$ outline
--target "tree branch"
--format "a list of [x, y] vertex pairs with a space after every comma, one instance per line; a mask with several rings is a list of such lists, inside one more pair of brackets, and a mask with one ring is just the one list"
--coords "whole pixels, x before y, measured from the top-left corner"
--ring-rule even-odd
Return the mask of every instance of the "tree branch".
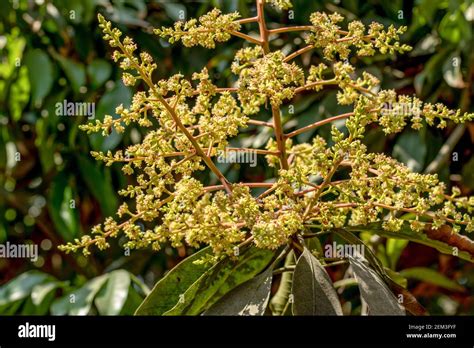
[[250, 42], [255, 44], [262, 45], [262, 41], [254, 38], [249, 35], [243, 33], [238, 31], [233, 30], [228, 32], [230, 33], [230, 34], [241, 38], [246, 40]]
[[265, 54], [269, 53], [270, 49], [268, 39], [269, 32], [266, 26], [266, 24], [264, 14], [264, 0], [257, 0], [256, 7], [257, 5], [257, 19], [259, 27], [260, 35], [260, 43], [263, 49]]
[[286, 139], [282, 129], [281, 118], [281, 113], [279, 107], [272, 105], [273, 126], [275, 134], [278, 149], [279, 153], [281, 168], [285, 169], [289, 168], [286, 151], [286, 144], [285, 146]]
[[307, 46], [302, 48], [292, 53], [286, 57], [285, 57], [283, 61], [286, 62], [288, 62], [300, 55], [301, 55], [313, 49], [314, 47], [313, 45], [309, 45]]

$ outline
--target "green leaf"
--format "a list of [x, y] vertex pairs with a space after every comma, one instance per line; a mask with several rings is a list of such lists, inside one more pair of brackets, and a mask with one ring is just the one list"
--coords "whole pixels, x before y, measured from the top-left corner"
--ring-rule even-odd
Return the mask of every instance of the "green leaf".
[[18, 76], [14, 83], [12, 84], [9, 99], [9, 105], [13, 120], [17, 121], [21, 118], [24, 107], [27, 105], [30, 95], [30, 82], [28, 76], [28, 69], [23, 65], [19, 70]]
[[92, 89], [96, 89], [104, 84], [110, 77], [112, 72], [112, 68], [110, 64], [106, 61], [102, 59], [96, 59], [91, 62], [87, 67], [87, 73], [91, 82]]
[[[399, 273], [389, 268], [384, 268], [385, 271], [390, 280], [405, 289], [407, 288], [407, 279], [404, 277]], [[390, 286], [392, 285], [391, 283]]]
[[364, 256], [367, 260], [371, 266], [379, 275], [384, 276], [386, 275], [383, 265], [370, 248], [360, 239], [353, 233], [349, 232], [347, 227], [346, 229], [335, 229], [334, 231], [342, 238], [348, 242], [355, 245], [362, 245], [364, 252]]
[[[353, 227], [347, 226], [346, 229], [335, 229], [334, 231], [341, 237], [348, 242], [354, 244], [360, 244], [364, 246], [364, 256], [373, 270], [375, 270], [380, 277], [384, 280], [397, 295], [402, 295], [404, 300], [403, 306], [413, 315], [424, 315], [426, 311], [418, 302], [414, 296], [408, 291], [404, 287], [406, 280], [400, 279], [401, 277], [383, 266], [371, 249], [364, 244], [353, 232], [369, 232], [363, 229], [370, 225], [365, 226], [357, 226]], [[381, 229], [381, 223], [378, 224], [378, 229]], [[373, 228], [376, 229], [377, 224], [374, 224]], [[396, 237], [396, 232], [392, 237]]]
[[61, 172], [54, 179], [50, 188], [48, 204], [48, 210], [58, 233], [60, 234], [64, 241], [72, 241], [79, 233], [79, 219], [77, 209], [72, 204], [75, 199], [72, 189], [67, 180], [65, 173]]
[[4, 42], [8, 44], [2, 46], [2, 61], [0, 65], [0, 103], [6, 103], [7, 99], [12, 97], [12, 92], [8, 90], [12, 79], [18, 68], [19, 59], [21, 60], [26, 43], [26, 41], [18, 27], [13, 27], [9, 33], [2, 34], [3, 39], [7, 39]]
[[[60, 8], [66, 11], [68, 20], [76, 24], [88, 25], [93, 18], [96, 1], [94, 0], [70, 0], [63, 2]], [[71, 15], [73, 12], [74, 16]], [[78, 34], [75, 35], [78, 36]]]
[[80, 288], [71, 292], [53, 302], [51, 309], [51, 315], [86, 315], [90, 312], [94, 298], [108, 280], [109, 274], [105, 274], [98, 277], [91, 279]]
[[238, 260], [234, 260], [228, 257], [220, 261], [208, 270], [183, 293], [181, 295], [177, 304], [171, 309], [163, 314], [166, 315], [196, 315], [201, 313], [220, 298], [225, 295], [225, 292], [231, 290], [229, 284], [235, 287], [252, 278], [266, 267], [272, 258], [274, 253], [270, 251], [254, 248], [250, 248], [242, 252]]
[[[351, 231], [356, 231], [367, 232], [385, 237], [401, 239], [405, 239], [410, 241], [429, 246], [445, 254], [453, 255], [453, 247], [441, 241], [430, 239], [425, 233], [419, 232], [413, 232], [410, 228], [409, 223], [405, 222], [400, 230], [396, 232], [385, 231], [382, 227], [382, 223], [373, 223], [363, 226], [350, 226], [346, 227], [346, 230]], [[459, 250], [457, 257], [467, 261], [474, 262], [474, 256], [465, 251]]]
[[402, 239], [388, 238], [386, 244], [386, 252], [388, 256], [389, 260], [389, 265], [391, 269], [395, 270], [398, 261], [402, 252], [407, 245], [409, 241], [404, 239]]
[[49, 134], [48, 125], [45, 119], [42, 118], [37, 120], [36, 125], [36, 136], [35, 144], [38, 150], [43, 173], [47, 173], [55, 166], [54, 159], [54, 151], [56, 146], [55, 141], [54, 135]]
[[349, 259], [352, 269], [357, 280], [361, 296], [368, 306], [370, 315], [405, 315], [404, 308], [400, 306], [396, 298], [378, 274], [361, 260], [363, 259], [351, 257], [350, 255]]
[[25, 57], [24, 62], [28, 69], [28, 76], [30, 81], [32, 101], [35, 106], [41, 105], [43, 98], [48, 95], [53, 84], [53, 67], [48, 55], [39, 49], [33, 49], [35, 50], [28, 51]]
[[229, 292], [207, 310], [203, 315], [239, 315], [262, 316], [265, 312], [269, 300], [271, 288], [273, 268], [269, 267], [265, 272], [246, 282]]
[[34, 287], [38, 285], [43, 283], [48, 280], [55, 280], [50, 275], [37, 271], [28, 271], [21, 274], [17, 277], [12, 280], [1, 287], [0, 288], [0, 306], [12, 303], [19, 300], [23, 300], [30, 295]]
[[407, 278], [414, 279], [421, 281], [430, 283], [452, 291], [459, 291], [461, 292], [465, 290], [463, 286], [460, 285], [456, 282], [448, 278], [442, 274], [432, 269], [424, 267], [415, 267], [413, 268], [405, 269], [399, 272], [401, 275]]
[[427, 149], [426, 145], [418, 132], [409, 131], [401, 134], [398, 139], [394, 147], [392, 155], [395, 158], [406, 164], [411, 171], [418, 172], [422, 170], [424, 166]]
[[117, 195], [115, 192], [110, 175], [110, 171], [106, 168], [102, 168], [85, 156], [78, 153], [77, 158], [79, 170], [81, 177], [85, 182], [89, 190], [99, 203], [103, 214], [109, 216], [114, 215], [118, 206]]
[[4, 316], [6, 316], [18, 314], [18, 312], [21, 307], [25, 301], [23, 300], [25, 299], [21, 299], [14, 302], [3, 305], [0, 306], [0, 313]]
[[109, 274], [107, 285], [101, 289], [100, 293], [96, 297], [94, 302], [98, 310], [100, 315], [118, 315], [121, 311], [127, 299], [131, 282], [130, 273], [124, 270], [116, 270]]
[[294, 297], [293, 312], [296, 315], [342, 315], [342, 309], [337, 294], [329, 277], [326, 271], [319, 261], [312, 254], [306, 247], [298, 260], [294, 273], [292, 291]]
[[179, 300], [179, 296], [185, 292], [198, 278], [212, 266], [208, 264], [196, 264], [195, 261], [201, 260], [211, 254], [211, 247], [206, 247], [183, 260], [163, 277], [154, 287], [136, 311], [135, 315], [161, 315], [173, 307]]
[[83, 64], [61, 56], [56, 54], [56, 59], [57, 59], [67, 78], [71, 84], [72, 88], [75, 93], [79, 93], [80, 87], [85, 86], [86, 82], [86, 76], [85, 69]]
[[22, 313], [26, 315], [44, 315], [48, 314], [50, 306], [55, 297], [56, 289], [64, 287], [64, 282], [53, 281], [37, 285], [32, 289], [31, 296], [27, 304], [31, 302], [31, 307], [23, 309]]
[[[269, 263], [271, 259], [274, 255], [274, 253], [270, 251], [266, 251], [262, 253], [257, 253], [256, 258], [251, 259], [247, 262], [242, 262], [238, 263], [233, 273], [226, 280], [209, 301], [206, 305], [206, 307], [210, 307], [228, 292], [243, 283], [251, 279], [261, 272], [262, 272]], [[249, 249], [251, 250], [246, 249], [244, 253], [248, 253], [253, 254], [255, 250]]]
[[49, 293], [60, 286], [60, 282], [49, 282], [51, 283], [40, 284], [35, 286], [32, 291], [31, 294], [32, 301], [34, 305], [39, 306], [44, 300]]
[[129, 316], [134, 314], [137, 309], [143, 301], [143, 296], [132, 286], [129, 290], [128, 296], [125, 303], [124, 303], [119, 315], [125, 315]]
[[454, 44], [458, 44], [462, 39], [470, 40], [469, 36], [470, 31], [469, 24], [466, 20], [461, 10], [458, 9], [454, 12], [449, 12], [444, 16], [439, 25], [438, 31], [441, 37], [446, 40]]

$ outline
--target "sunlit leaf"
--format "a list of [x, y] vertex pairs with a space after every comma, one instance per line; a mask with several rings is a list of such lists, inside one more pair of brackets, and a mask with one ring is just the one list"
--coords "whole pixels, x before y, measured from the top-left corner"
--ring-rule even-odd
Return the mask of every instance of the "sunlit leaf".
[[53, 303], [51, 307], [51, 315], [88, 315], [91, 309], [95, 297], [108, 280], [109, 274], [105, 274], [90, 280], [81, 287], [67, 294]]
[[129, 272], [122, 270], [117, 270], [110, 273], [108, 278], [107, 285], [101, 289], [94, 302], [98, 310], [101, 315], [118, 315], [121, 311], [128, 297], [131, 280]]
[[269, 300], [272, 280], [272, 268], [268, 268], [265, 272], [246, 282], [240, 285], [236, 288], [230, 291], [206, 311], [203, 315], [244, 315], [255, 316], [264, 314]]

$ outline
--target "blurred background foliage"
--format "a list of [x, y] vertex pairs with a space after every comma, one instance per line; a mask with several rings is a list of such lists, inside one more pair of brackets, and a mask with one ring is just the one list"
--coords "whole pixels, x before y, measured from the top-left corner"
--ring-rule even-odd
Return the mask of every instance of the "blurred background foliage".
[[[0, 20], [0, 242], [39, 244], [40, 256], [36, 262], [19, 259], [0, 259], [0, 314], [132, 314], [151, 286], [165, 273], [194, 250], [165, 248], [159, 253], [143, 250], [124, 254], [121, 238], [105, 252], [97, 251], [87, 259], [80, 254], [65, 255], [57, 250], [57, 246], [89, 232], [91, 227], [114, 213], [120, 200], [116, 192], [128, 184], [119, 167], [106, 167], [90, 158], [90, 150], [114, 150], [140, 141], [145, 133], [132, 125], [124, 134], [113, 133], [107, 138], [78, 131], [78, 125], [88, 122], [85, 117], [60, 117], [55, 114], [55, 103], [65, 101], [95, 103], [95, 117], [100, 120], [107, 114], [114, 115], [115, 107], [121, 103], [128, 105], [134, 91], [122, 84], [119, 70], [110, 59], [110, 49], [102, 40], [95, 15], [101, 12], [126, 34], [134, 38], [140, 49], [150, 52], [158, 63], [156, 80], [180, 72], [187, 77], [206, 66], [218, 86], [229, 86], [236, 80], [229, 69], [234, 53], [243, 43], [236, 38], [211, 50], [170, 45], [152, 34], [150, 28], [171, 25], [174, 21], [199, 16], [216, 6], [224, 12], [239, 11], [243, 17], [255, 15], [254, 1], [240, 0], [186, 1], [135, 0], [6, 0], [1, 3]], [[474, 65], [474, 5], [471, 0], [333, 0], [295, 0], [292, 12], [279, 12], [271, 8], [267, 10], [268, 22], [295, 25], [307, 24], [310, 13], [317, 11], [341, 12], [347, 20], [360, 19], [366, 24], [376, 20], [386, 25], [408, 26], [409, 30], [402, 40], [414, 47], [413, 51], [401, 57], [379, 56], [350, 59], [360, 73], [365, 70], [381, 79], [383, 89], [393, 88], [402, 94], [414, 94], [428, 102], [441, 101], [450, 107], [472, 112]], [[433, 314], [474, 314], [474, 268], [471, 264], [420, 245], [400, 240], [362, 237], [372, 245], [385, 266], [396, 272], [418, 299]], [[463, 194], [474, 194], [473, 124], [443, 129], [428, 128], [418, 132], [409, 130], [387, 137], [376, 127], [369, 129], [365, 140], [370, 151], [390, 153], [415, 171], [435, 171], [449, 186], [458, 185]], [[347, 112], [347, 108], [336, 104], [336, 90], [328, 89], [321, 93], [306, 93], [283, 107], [284, 127], [288, 131], [330, 116]], [[262, 181], [273, 171], [260, 158], [258, 167], [219, 164], [230, 181]], [[269, 130], [250, 126], [235, 141], [246, 147], [263, 147], [271, 135]], [[295, 33], [286, 33], [272, 41], [273, 47], [287, 53], [304, 46], [304, 41]], [[321, 55], [316, 51], [299, 57], [297, 62], [306, 68], [321, 61]], [[317, 129], [320, 135], [329, 139], [330, 125]], [[297, 142], [306, 141], [316, 134], [311, 132], [298, 135]], [[342, 295], [347, 303], [354, 301], [350, 289]], [[445, 143], [449, 151], [445, 157], [436, 157]], [[242, 30], [256, 32], [255, 24], [246, 24]], [[343, 278], [342, 269], [330, 275], [335, 279]], [[266, 122], [271, 116], [263, 111], [258, 117]], [[361, 309], [355, 304], [349, 312], [356, 314]], [[204, 181], [212, 182], [212, 177], [202, 177]], [[335, 124], [343, 130], [343, 123]]]

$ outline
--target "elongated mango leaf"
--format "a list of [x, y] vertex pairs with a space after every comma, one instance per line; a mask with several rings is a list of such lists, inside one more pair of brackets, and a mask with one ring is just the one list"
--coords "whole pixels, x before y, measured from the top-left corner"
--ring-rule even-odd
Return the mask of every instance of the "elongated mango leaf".
[[134, 314], [136, 310], [143, 301], [144, 298], [132, 285], [129, 289], [128, 295], [126, 300], [122, 307], [120, 312], [119, 315], [125, 315], [129, 316]]
[[[228, 284], [233, 284], [237, 286], [259, 274], [269, 263], [274, 254], [273, 252], [255, 248], [250, 248], [241, 253], [238, 260], [227, 258], [220, 261], [207, 271], [183, 293], [180, 296], [178, 303], [170, 310], [164, 313], [164, 315], [197, 315], [201, 313], [218, 300], [221, 296], [226, 295], [222, 289], [231, 290]], [[247, 266], [243, 267], [244, 263]]]
[[211, 253], [211, 248], [207, 247], [199, 251], [188, 257], [177, 265], [158, 282], [135, 312], [135, 315], [160, 315], [169, 310], [178, 303], [181, 295], [213, 265], [206, 264], [197, 264], [194, 262], [200, 260]]
[[339, 300], [329, 276], [324, 268], [318, 260], [311, 253], [306, 247], [296, 265], [294, 273], [292, 292], [294, 296], [293, 313], [296, 315], [342, 315], [342, 309]]
[[24, 302], [23, 298], [22, 300], [18, 300], [7, 304], [5, 305], [0, 305], [0, 312], [2, 315], [3, 316], [7, 316], [16, 314], [24, 303]]
[[39, 284], [35, 286], [32, 290], [31, 295], [32, 303], [37, 306], [41, 305], [41, 304], [49, 293], [50, 293], [61, 285], [61, 283], [57, 282], [48, 282], [50, 283]]
[[[236, 267], [233, 273], [226, 280], [213, 296], [207, 303], [206, 306], [208, 308], [230, 291], [235, 288], [241, 284], [254, 278], [258, 274], [264, 270], [269, 263], [271, 259], [274, 255], [274, 253], [268, 251], [264, 254], [260, 254], [256, 259], [251, 259], [247, 262], [239, 262]], [[247, 250], [243, 252], [248, 252], [252, 253], [254, 252]]]
[[[425, 233], [419, 232], [415, 232], [411, 230], [408, 223], [404, 223], [401, 229], [396, 232], [387, 231], [382, 228], [381, 223], [373, 223], [365, 226], [361, 226], [347, 227], [346, 230], [351, 231], [370, 232], [368, 233], [377, 234], [383, 237], [395, 238], [400, 239], [404, 239], [432, 247], [442, 253], [446, 254], [453, 255], [453, 246], [438, 240], [430, 239]], [[474, 256], [468, 253], [467, 251], [459, 250], [456, 256], [467, 261], [474, 262]]]
[[355, 276], [357, 280], [361, 296], [368, 306], [370, 315], [405, 315], [405, 311], [399, 304], [396, 298], [379, 275], [359, 258], [355, 258], [350, 255], [349, 260]]
[[53, 281], [51, 282], [37, 285], [32, 289], [31, 296], [31, 303], [33, 308], [30, 311], [23, 307], [23, 314], [28, 315], [47, 315], [49, 312], [49, 308], [54, 299], [57, 288], [63, 288], [66, 286], [66, 282]]
[[430, 283], [444, 288], [449, 290], [456, 291], [465, 291], [464, 287], [460, 285], [456, 282], [448, 278], [442, 274], [432, 269], [424, 267], [415, 267], [413, 268], [405, 269], [399, 272], [401, 275], [407, 278], [414, 279]]
[[93, 301], [96, 295], [105, 284], [110, 274], [105, 274], [90, 280], [80, 288], [69, 293], [53, 302], [51, 309], [51, 315], [88, 315], [91, 309]]
[[52, 276], [38, 271], [32, 270], [21, 274], [17, 277], [13, 279], [6, 284], [0, 287], [0, 306], [7, 305], [19, 300], [22, 300], [29, 296], [34, 288], [38, 285], [46, 282], [50, 282], [55, 280]]
[[110, 273], [107, 285], [103, 287], [95, 299], [94, 302], [98, 310], [101, 315], [118, 315], [121, 311], [127, 299], [131, 282], [130, 273], [124, 270], [117, 270]]
[[335, 232], [342, 238], [348, 242], [355, 245], [362, 245], [364, 253], [364, 256], [367, 260], [372, 268], [381, 276], [387, 275], [382, 264], [375, 255], [369, 247], [360, 239], [353, 233], [349, 232], [344, 229], [335, 229]]
[[[356, 244], [360, 244], [364, 246], [364, 256], [372, 268], [390, 287], [390, 288], [394, 293], [403, 298], [403, 305], [412, 315], [422, 315], [426, 314], [426, 310], [421, 305], [413, 295], [400, 284], [400, 280], [393, 277], [392, 274], [387, 273], [387, 271], [369, 247], [358, 238], [354, 233], [341, 229], [335, 229], [334, 231], [341, 237], [350, 243]], [[361, 227], [354, 227], [354, 229], [361, 230]]]
[[272, 272], [273, 268], [269, 267], [265, 272], [246, 282], [229, 292], [204, 313], [204, 315], [246, 315], [255, 316], [264, 314], [269, 300], [272, 280]]

